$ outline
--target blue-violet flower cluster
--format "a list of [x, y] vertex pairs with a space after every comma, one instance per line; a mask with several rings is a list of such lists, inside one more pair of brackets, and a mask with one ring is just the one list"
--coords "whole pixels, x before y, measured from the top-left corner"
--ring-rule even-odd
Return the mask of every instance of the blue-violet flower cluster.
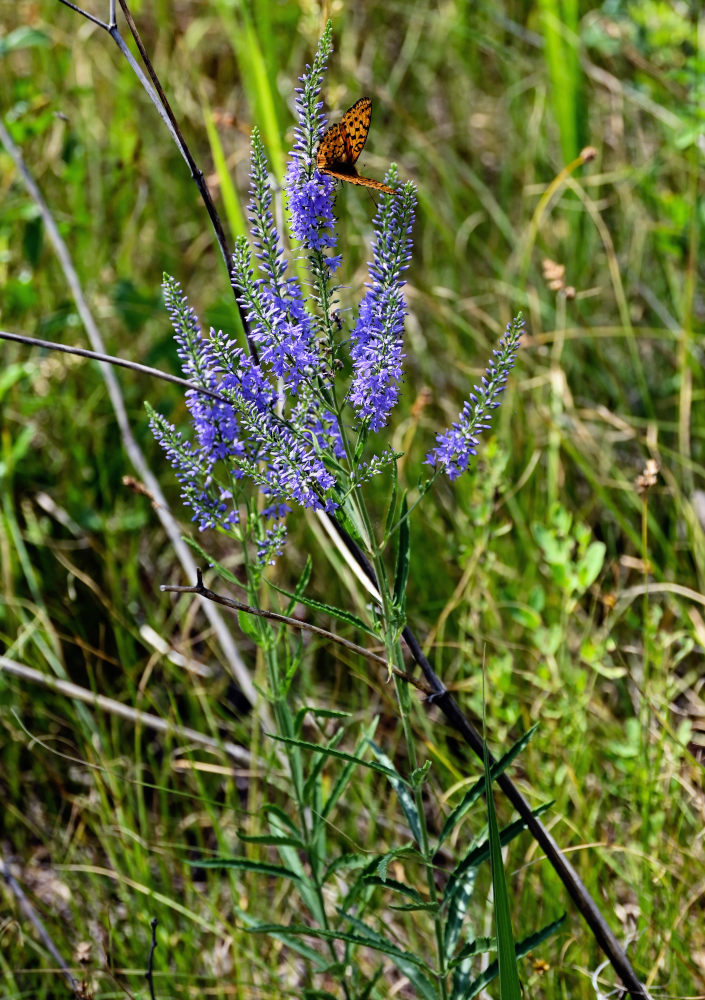
[[438, 466], [453, 480], [457, 479], [468, 467], [471, 458], [477, 454], [478, 433], [489, 428], [490, 411], [500, 405], [500, 396], [505, 386], [510, 371], [514, 364], [524, 328], [524, 320], [519, 316], [508, 324], [504, 336], [495, 350], [479, 386], [475, 386], [465, 403], [457, 421], [448, 429], [436, 437], [437, 445], [426, 457], [426, 463]]
[[[315, 152], [326, 125], [319, 92], [331, 46], [331, 29], [328, 25], [311, 66], [303, 73], [295, 101], [299, 120], [284, 183], [290, 241], [302, 251], [308, 273], [306, 295], [300, 277], [291, 275], [282, 237], [274, 221], [268, 163], [258, 131], [253, 129], [249, 214], [252, 242], [238, 238], [232, 260], [231, 280], [247, 327], [248, 352], [220, 330], [205, 336], [177, 281], [165, 275], [163, 287], [184, 375], [194, 387], [185, 394], [193, 427], [193, 440], [187, 440], [164, 417], [150, 410], [152, 429], [176, 471], [184, 497], [200, 530], [214, 527], [254, 541], [261, 565], [273, 561], [285, 542], [284, 520], [292, 505], [334, 513], [370, 478], [379, 474], [398, 457], [388, 447], [370, 456], [363, 450], [369, 434], [383, 429], [399, 396], [402, 379], [405, 272], [409, 266], [415, 203], [413, 184], [400, 184], [393, 165], [384, 180], [395, 192], [379, 197], [369, 280], [348, 340], [337, 306], [337, 291], [332, 279], [341, 264], [334, 227], [335, 179], [316, 171]], [[481, 385], [471, 396], [455, 425], [437, 437], [437, 446], [426, 459], [453, 479], [465, 470], [514, 360], [521, 328], [511, 323]], [[244, 487], [247, 478], [267, 500], [258, 506]], [[341, 371], [349, 371], [347, 385], [340, 385]]]

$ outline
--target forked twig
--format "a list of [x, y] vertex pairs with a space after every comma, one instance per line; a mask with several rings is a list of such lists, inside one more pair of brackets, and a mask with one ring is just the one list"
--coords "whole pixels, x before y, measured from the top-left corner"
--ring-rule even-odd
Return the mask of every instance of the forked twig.
[[[190, 175], [196, 185], [213, 228], [222, 257], [229, 276], [231, 266], [230, 253], [223, 225], [215, 206], [203, 173], [198, 166], [183, 135], [147, 53], [125, 0], [120, 0], [120, 5], [137, 48], [154, 85], [150, 81], [131, 53], [120, 33], [115, 18], [115, 0], [110, 0], [110, 21], [105, 23], [68, 0], [58, 0], [63, 4], [109, 33], [126, 59], [155, 108], [189, 169]], [[252, 357], [257, 360], [256, 346], [251, 339], [245, 313], [233, 290], [240, 319]]]
[[[196, 586], [161, 585], [160, 589], [165, 592], [184, 593], [192, 593], [232, 610], [280, 623], [301, 631], [307, 631], [320, 636], [387, 668], [391, 666], [386, 658], [327, 630], [303, 621], [273, 612], [257, 608], [218, 594], [205, 587], [203, 583], [202, 572], [198, 568]], [[410, 683], [419, 690], [428, 695], [432, 695], [434, 691], [426, 684], [392, 665], [392, 673]]]

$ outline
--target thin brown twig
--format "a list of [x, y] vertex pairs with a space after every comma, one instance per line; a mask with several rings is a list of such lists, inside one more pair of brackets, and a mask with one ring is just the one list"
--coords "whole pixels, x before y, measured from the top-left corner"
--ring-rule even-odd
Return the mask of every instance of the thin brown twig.
[[183, 378], [143, 364], [116, 356], [77, 347], [26, 335], [0, 330], [0, 339], [24, 344], [30, 346], [64, 353], [128, 369], [141, 374], [180, 386], [187, 390], [201, 394], [230, 405], [231, 400], [219, 393], [202, 386], [196, 385]]
[[[159, 588], [164, 592], [185, 593], [192, 593], [232, 610], [245, 613], [289, 626], [298, 630], [311, 632], [324, 638], [387, 668], [390, 666], [386, 658], [327, 630], [303, 621], [245, 604], [232, 598], [225, 597], [205, 587], [201, 570], [197, 569], [197, 584], [192, 586], [163, 585]], [[392, 666], [392, 672], [396, 675], [410, 683], [419, 690], [428, 695], [432, 694], [432, 690], [427, 684]]]
[[158, 922], [157, 918], [153, 918], [150, 923], [151, 931], [151, 941], [149, 954], [147, 971], [145, 975], [147, 981], [151, 1000], [156, 1000], [154, 991], [153, 978], [153, 966], [154, 954], [157, 946], [156, 929]]
[[[229, 278], [231, 271], [231, 255], [223, 225], [202, 171], [198, 166], [183, 135], [156, 73], [152, 65], [125, 0], [120, 0], [120, 5], [133, 38], [152, 82], [147, 77], [132, 55], [121, 35], [114, 17], [114, 0], [111, 0], [111, 23], [103, 22], [68, 0], [58, 1], [108, 32], [129, 64], [157, 111], [189, 169], [191, 179], [195, 182], [212, 226]], [[251, 356], [257, 361], [257, 347], [251, 339], [246, 315], [233, 287], [236, 306]]]

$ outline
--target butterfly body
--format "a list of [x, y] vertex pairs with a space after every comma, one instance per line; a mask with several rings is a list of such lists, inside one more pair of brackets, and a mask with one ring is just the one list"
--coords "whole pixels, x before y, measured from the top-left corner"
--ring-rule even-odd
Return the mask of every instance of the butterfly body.
[[393, 195], [394, 189], [375, 180], [358, 175], [355, 164], [366, 142], [371, 120], [371, 102], [369, 98], [363, 97], [345, 112], [340, 122], [327, 129], [321, 140], [316, 153], [316, 167], [319, 172], [335, 178]]

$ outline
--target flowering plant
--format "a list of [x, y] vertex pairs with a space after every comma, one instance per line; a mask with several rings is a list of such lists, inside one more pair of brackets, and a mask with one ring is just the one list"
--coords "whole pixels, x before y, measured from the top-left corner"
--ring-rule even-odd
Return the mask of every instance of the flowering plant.
[[[405, 272], [409, 266], [416, 199], [414, 185], [400, 182], [393, 164], [384, 180], [395, 192], [381, 196], [377, 210], [370, 276], [349, 340], [342, 335], [335, 279], [342, 265], [334, 227], [335, 179], [316, 170], [314, 152], [326, 126], [318, 93], [331, 45], [329, 28], [297, 93], [298, 128], [285, 180], [290, 236], [305, 255], [312, 291], [306, 298], [301, 280], [290, 275], [282, 238], [274, 222], [268, 164], [259, 131], [253, 129], [249, 213], [255, 255], [244, 237], [238, 239], [232, 260], [232, 282], [248, 325], [249, 354], [220, 330], [205, 337], [178, 283], [166, 275], [163, 290], [175, 331], [183, 372], [195, 387], [187, 395], [196, 441], [189, 443], [163, 418], [151, 410], [152, 429], [168, 454], [199, 529], [214, 528], [234, 533], [243, 542], [254, 527], [261, 565], [274, 561], [285, 540], [284, 519], [294, 505], [343, 514], [371, 559], [378, 549], [359, 487], [397, 461], [390, 447], [367, 454], [373, 436], [386, 426], [402, 387]], [[454, 425], [440, 434], [425, 461], [454, 480], [467, 468], [514, 362], [522, 329], [521, 320], [511, 322], [480, 385], [474, 388]], [[243, 479], [251, 481], [267, 499], [264, 509], [251, 508]], [[243, 524], [241, 506], [247, 507], [254, 525]], [[217, 400], [198, 392], [199, 387], [218, 394]], [[271, 523], [263, 535], [260, 529], [263, 520]], [[350, 368], [347, 384], [340, 375]]]
[[[427, 830], [421, 789], [428, 769], [417, 762], [401, 641], [405, 623], [405, 591], [408, 572], [408, 503], [397, 496], [396, 455], [390, 447], [374, 447], [400, 395], [402, 384], [405, 273], [409, 267], [416, 198], [413, 184], [400, 182], [396, 166], [389, 167], [376, 215], [369, 279], [348, 337], [336, 308], [342, 262], [334, 223], [335, 179], [316, 169], [316, 149], [326, 128], [319, 93], [332, 38], [329, 26], [297, 93], [298, 126], [285, 180], [289, 235], [304, 260], [307, 282], [291, 272], [283, 237], [274, 222], [268, 164], [259, 132], [253, 130], [249, 214], [253, 244], [239, 238], [232, 259], [232, 280], [247, 326], [248, 352], [220, 330], [205, 336], [177, 281], [165, 276], [164, 291], [185, 376], [194, 387], [186, 394], [195, 434], [189, 442], [158, 413], [150, 411], [153, 431], [170, 459], [199, 529], [216, 528], [243, 544], [249, 598], [255, 604], [264, 569], [283, 550], [286, 516], [296, 507], [315, 509], [351, 535], [375, 571], [375, 603], [367, 620], [305, 598], [305, 578], [296, 590], [296, 600], [326, 610], [384, 643], [386, 665], [393, 677], [405, 738], [410, 777], [404, 778], [373, 739], [374, 724], [369, 724], [348, 763], [369, 768], [361, 753], [370, 751], [397, 795], [412, 834], [413, 849], [425, 869], [427, 902], [409, 886], [405, 892], [432, 916], [435, 956], [428, 962], [384, 940], [363, 921], [373, 882], [386, 882], [386, 859], [366, 860], [363, 874], [340, 900], [334, 920], [324, 894], [347, 867], [360, 869], [360, 864], [324, 861], [326, 819], [350, 782], [350, 767], [325, 797], [318, 763], [306, 769], [302, 753], [334, 756], [343, 730], [317, 744], [302, 740], [302, 712], [292, 713], [286, 700], [298, 654], [289, 652], [281, 664], [271, 626], [259, 616], [249, 630], [264, 652], [278, 735], [286, 750], [299, 821], [271, 805], [267, 843], [278, 845], [283, 863], [278, 873], [294, 881], [312, 920], [298, 927], [248, 923], [293, 942], [298, 934], [318, 935], [340, 967], [346, 996], [357, 995], [357, 970], [348, 966], [351, 949], [361, 944], [384, 951], [424, 997], [456, 996], [469, 994], [471, 956], [487, 946], [458, 947], [469, 891], [484, 850], [462, 861], [441, 899], [435, 884], [433, 858], [441, 843], [482, 792], [482, 781], [454, 814], [435, 845]], [[479, 386], [474, 388], [455, 423], [439, 435], [425, 460], [433, 470], [420, 496], [442, 472], [454, 479], [467, 469], [516, 358], [522, 326], [519, 318], [510, 324]], [[378, 534], [365, 502], [365, 483], [388, 471], [392, 480], [390, 512], [383, 532]], [[392, 584], [383, 557], [392, 534], [398, 533], [396, 573]], [[250, 859], [230, 857], [212, 863], [254, 871]]]

